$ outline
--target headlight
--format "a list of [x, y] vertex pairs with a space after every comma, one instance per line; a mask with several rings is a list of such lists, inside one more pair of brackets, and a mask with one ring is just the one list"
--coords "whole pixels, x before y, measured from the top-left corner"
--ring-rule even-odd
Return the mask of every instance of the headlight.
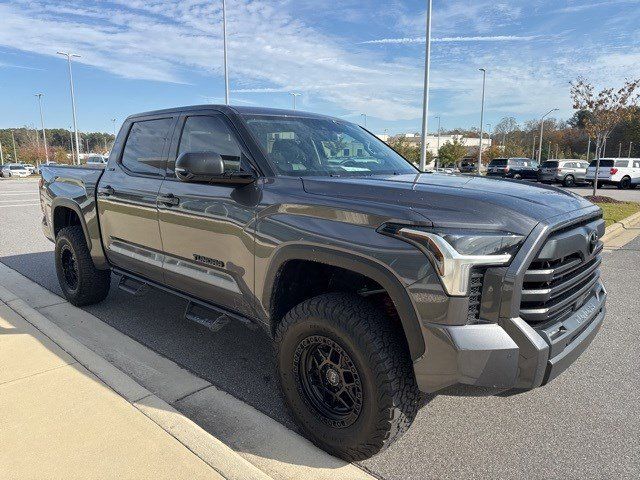
[[393, 236], [413, 244], [426, 254], [431, 261], [443, 284], [448, 294], [454, 296], [467, 296], [470, 272], [474, 266], [492, 266], [507, 265], [515, 254], [524, 237], [507, 232], [493, 231], [476, 231], [460, 229], [444, 229], [426, 228], [386, 224], [378, 231], [382, 233]]

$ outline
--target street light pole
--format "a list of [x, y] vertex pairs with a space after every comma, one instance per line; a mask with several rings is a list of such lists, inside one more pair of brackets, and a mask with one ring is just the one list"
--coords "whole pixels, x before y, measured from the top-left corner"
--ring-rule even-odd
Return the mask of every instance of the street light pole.
[[298, 93], [291, 92], [290, 94], [292, 97], [293, 105], [293, 109], [295, 112], [296, 108], [296, 98], [302, 94]]
[[540, 147], [538, 151], [538, 160], [537, 158], [539, 165], [541, 162], [541, 158], [543, 143], [543, 135], [544, 119], [549, 115], [554, 112], [559, 110], [557, 108], [553, 108], [555, 109], [552, 109], [544, 115], [543, 115], [541, 119], [540, 134], [540, 144], [539, 142]]
[[222, 0], [223, 27], [223, 39], [224, 61], [224, 70], [225, 92], [225, 104], [229, 105], [230, 100], [229, 95], [229, 86], [227, 52], [227, 39], [226, 16], [226, 4], [225, 0]]
[[13, 130], [11, 131], [13, 148], [14, 158], [14, 163], [17, 163], [18, 159], [17, 153], [15, 139], [14, 132]]
[[591, 142], [591, 138], [589, 135], [588, 140], [587, 156], [586, 159], [588, 163], [590, 160], [590, 156]]
[[72, 133], [71, 125], [69, 128], [70, 141], [71, 151], [71, 159], [72, 163], [75, 163], [75, 159], [74, 161], [75, 156], [75, 152]]
[[43, 116], [42, 103], [41, 99], [43, 95], [42, 93], [38, 93], [34, 95], [38, 98], [38, 99], [40, 115], [42, 131], [44, 147], [45, 151], [45, 158], [47, 163], [49, 161], [48, 152], [47, 142], [46, 137], [44, 121]]
[[622, 142], [620, 142], [619, 145], [619, 153], [618, 158], [621, 158], [622, 146]]
[[423, 109], [421, 146], [420, 171], [424, 172], [426, 167], [427, 147], [428, 114], [429, 102], [430, 76], [431, 37], [432, 0], [427, 0], [426, 23], [426, 39], [425, 58], [423, 94]]
[[4, 165], [4, 158], [2, 146], [2, 142], [0, 140], [0, 165]]
[[631, 158], [631, 155], [633, 142], [631, 140], [629, 147], [628, 159], [629, 158]]
[[441, 117], [439, 114], [436, 118], [438, 119], [437, 140], [437, 150], [436, 155], [435, 166], [436, 170], [438, 169], [439, 165], [439, 154], [440, 144], [441, 126], [440, 128], [441, 122]]
[[364, 112], [363, 114], [362, 112], [361, 117], [363, 117], [364, 123], [364, 127], [367, 128], [367, 116]]
[[61, 55], [66, 56], [68, 63], [69, 76], [72, 105], [73, 125], [77, 157], [77, 162], [74, 161], [74, 163], [80, 164], [79, 154], [80, 150], [79, 146], [77, 125], [76, 110], [73, 80], [71, 62], [71, 58], [80, 58], [80, 55], [75, 54], [67, 52], [56, 52]]
[[478, 70], [483, 72], [483, 78], [482, 97], [481, 110], [480, 129], [479, 144], [478, 163], [477, 167], [478, 175], [481, 175], [482, 155], [483, 129], [484, 123], [484, 108], [485, 98], [486, 76], [486, 69], [482, 68]]

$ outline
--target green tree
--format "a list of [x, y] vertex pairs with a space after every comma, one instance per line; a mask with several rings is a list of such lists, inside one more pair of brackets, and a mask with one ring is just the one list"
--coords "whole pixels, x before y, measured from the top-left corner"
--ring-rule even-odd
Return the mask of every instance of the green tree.
[[[420, 147], [409, 144], [403, 137], [400, 137], [391, 141], [389, 144], [394, 150], [406, 159], [415, 165], [419, 164], [421, 152], [420, 151]], [[433, 159], [433, 155], [429, 152], [427, 152], [427, 163], [430, 163]]]
[[441, 146], [438, 153], [439, 153], [440, 164], [443, 166], [451, 166], [456, 165], [466, 156], [468, 151], [466, 147], [456, 138], [455, 138], [453, 142], [448, 142]]

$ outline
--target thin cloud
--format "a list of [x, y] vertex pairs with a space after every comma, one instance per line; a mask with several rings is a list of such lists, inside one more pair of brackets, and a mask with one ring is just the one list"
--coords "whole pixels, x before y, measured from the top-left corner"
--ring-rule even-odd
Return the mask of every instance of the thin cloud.
[[[522, 41], [530, 41], [540, 37], [538, 36], [522, 36], [504, 35], [502, 36], [465, 36], [447, 37], [433, 38], [432, 42], [442, 43], [483, 42], [499, 42]], [[359, 43], [364, 44], [424, 44], [427, 40], [423, 37], [416, 37], [412, 38], [389, 38], [365, 41]]]
[[609, 6], [621, 4], [638, 3], [638, 0], [611, 0], [609, 1], [605, 1], [594, 3], [585, 4], [569, 6], [555, 10], [551, 13], [576, 13], [596, 8], [608, 7]]

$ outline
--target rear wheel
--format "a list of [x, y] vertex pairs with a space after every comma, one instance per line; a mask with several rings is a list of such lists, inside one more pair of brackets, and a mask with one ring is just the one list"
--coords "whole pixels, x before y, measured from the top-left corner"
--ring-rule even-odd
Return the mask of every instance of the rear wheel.
[[618, 184], [618, 188], [621, 189], [625, 190], [630, 188], [631, 186], [631, 178], [627, 176], [624, 176]]
[[517, 180], [521, 180], [522, 179], [522, 175], [520, 174], [514, 174], [513, 178]]
[[361, 297], [349, 294], [333, 293], [316, 297], [303, 302], [291, 310], [277, 327], [276, 338], [278, 349], [277, 360], [280, 380], [285, 399], [293, 414], [311, 440], [329, 453], [350, 461], [365, 459], [388, 447], [409, 428], [418, 410], [420, 395], [416, 384], [408, 349], [400, 333], [393, 327], [391, 321]]
[[575, 186], [575, 177], [572, 175], [568, 175], [564, 178], [563, 185], [566, 187], [571, 187]]
[[61, 289], [69, 302], [77, 306], [83, 306], [97, 303], [105, 299], [110, 289], [110, 270], [98, 270], [93, 263], [85, 239], [82, 227], [78, 226], [69, 226], [60, 230], [56, 236], [55, 257], [56, 270]]

